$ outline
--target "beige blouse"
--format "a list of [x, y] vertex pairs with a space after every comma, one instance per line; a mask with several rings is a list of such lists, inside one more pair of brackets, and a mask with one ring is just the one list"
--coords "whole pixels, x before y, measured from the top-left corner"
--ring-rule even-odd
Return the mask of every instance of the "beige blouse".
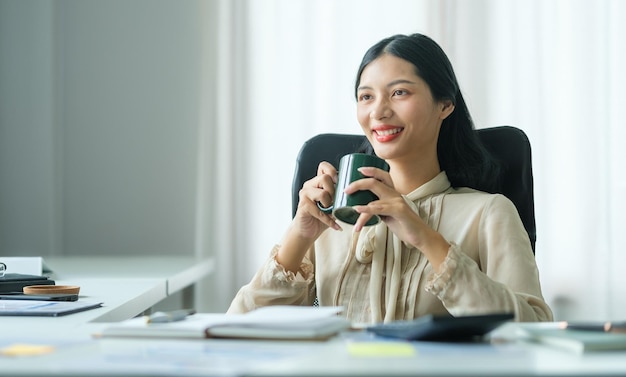
[[266, 305], [311, 305], [316, 297], [322, 306], [333, 305], [343, 306], [348, 317], [355, 323], [373, 323], [415, 318], [425, 314], [450, 314], [455, 316], [499, 312], [513, 312], [517, 321], [552, 321], [552, 313], [542, 296], [538, 272], [529, 239], [513, 203], [503, 195], [486, 193], [467, 188], [453, 189], [446, 175], [443, 171], [432, 180], [405, 196], [407, 203], [434, 229], [452, 244], [440, 274], [434, 274], [426, 257], [417, 249], [400, 241], [383, 223], [366, 228], [360, 233], [352, 232], [352, 225], [342, 224], [343, 231], [326, 230], [308, 253], [297, 275], [285, 270], [274, 259], [279, 246], [273, 248], [270, 257], [249, 283], [241, 288], [232, 302], [228, 313], [246, 312]]

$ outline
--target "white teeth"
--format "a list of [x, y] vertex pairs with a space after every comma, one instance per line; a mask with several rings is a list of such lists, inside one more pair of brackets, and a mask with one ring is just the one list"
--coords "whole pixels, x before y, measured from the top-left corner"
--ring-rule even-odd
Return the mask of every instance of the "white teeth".
[[386, 136], [398, 133], [402, 130], [399, 128], [395, 128], [397, 129], [381, 130], [376, 131], [378, 134], [382, 136]]

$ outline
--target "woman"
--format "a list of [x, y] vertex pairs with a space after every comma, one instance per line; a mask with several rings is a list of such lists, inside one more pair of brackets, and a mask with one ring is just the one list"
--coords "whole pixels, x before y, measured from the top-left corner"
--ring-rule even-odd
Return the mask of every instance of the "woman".
[[[367, 177], [351, 184], [345, 191], [371, 190], [380, 198], [368, 205], [355, 207], [361, 216], [355, 225], [341, 224], [331, 216], [320, 211], [316, 203], [328, 206], [332, 201], [337, 175], [336, 168], [326, 162], [319, 164], [317, 176], [303, 184], [296, 214], [280, 245], [275, 246], [269, 259], [248, 284], [240, 289], [228, 312], [245, 312], [261, 306], [281, 304], [310, 306], [317, 295], [320, 305], [341, 305], [352, 322], [363, 323], [411, 319], [427, 314], [473, 315], [500, 312], [513, 312], [517, 321], [552, 321], [552, 313], [542, 296], [537, 268], [528, 236], [513, 203], [501, 194], [489, 194], [468, 187], [486, 187], [494, 173], [495, 166], [475, 135], [473, 124], [448, 58], [435, 42], [420, 33], [407, 36], [398, 35], [382, 40], [367, 51], [358, 70], [355, 88], [358, 120], [374, 152], [389, 163], [390, 173], [374, 168], [362, 168], [361, 173]], [[379, 215], [383, 221], [375, 226], [363, 227], [372, 215]]]

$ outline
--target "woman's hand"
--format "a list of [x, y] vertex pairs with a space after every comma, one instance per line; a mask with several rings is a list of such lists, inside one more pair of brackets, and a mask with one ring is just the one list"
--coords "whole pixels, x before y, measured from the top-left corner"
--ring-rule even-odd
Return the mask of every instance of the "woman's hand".
[[329, 162], [321, 162], [318, 167], [317, 176], [304, 183], [299, 193], [299, 203], [293, 220], [276, 255], [276, 261], [287, 270], [297, 273], [307, 251], [319, 236], [329, 227], [339, 230], [341, 229], [332, 216], [325, 213], [317, 206], [317, 202], [326, 207], [332, 205], [337, 179], [337, 171]]
[[395, 190], [392, 179], [389, 173], [381, 169], [370, 167], [363, 167], [358, 170], [366, 177], [350, 184], [344, 191], [349, 195], [361, 190], [368, 190], [374, 193], [379, 199], [371, 202], [367, 205], [355, 206], [354, 209], [361, 214], [355, 225], [355, 231], [361, 231], [364, 225], [372, 216], [377, 215], [386, 223], [390, 230], [404, 241], [413, 244], [411, 241], [416, 230], [426, 225], [405, 201], [401, 194]]
[[395, 190], [390, 174], [383, 170], [371, 167], [364, 167], [359, 169], [362, 174], [367, 177], [353, 182], [346, 188], [345, 193], [350, 194], [360, 190], [369, 190], [380, 198], [364, 206], [355, 206], [354, 209], [361, 214], [355, 225], [355, 231], [360, 231], [368, 220], [374, 215], [378, 215], [391, 231], [403, 241], [423, 251], [436, 269], [447, 254], [449, 245], [441, 235], [425, 223], [412, 209], [400, 193]]
[[329, 227], [337, 230], [341, 230], [341, 228], [332, 216], [323, 212], [317, 205], [318, 201], [324, 207], [328, 207], [332, 205], [335, 192], [335, 186], [337, 182], [337, 170], [330, 163], [323, 161], [318, 165], [317, 175], [313, 178], [305, 182], [299, 193], [299, 202], [298, 206], [291, 229], [299, 233], [302, 238], [315, 240], [323, 231]]

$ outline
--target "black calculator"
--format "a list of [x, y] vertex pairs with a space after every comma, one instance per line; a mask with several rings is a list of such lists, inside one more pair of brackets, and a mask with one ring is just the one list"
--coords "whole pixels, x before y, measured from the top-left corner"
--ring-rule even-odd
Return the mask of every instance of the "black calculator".
[[398, 338], [409, 340], [454, 341], [465, 341], [481, 339], [485, 335], [504, 323], [513, 319], [514, 313], [494, 313], [490, 314], [463, 316], [425, 315], [412, 320], [403, 320], [373, 325], [366, 328], [366, 330], [380, 336]]

